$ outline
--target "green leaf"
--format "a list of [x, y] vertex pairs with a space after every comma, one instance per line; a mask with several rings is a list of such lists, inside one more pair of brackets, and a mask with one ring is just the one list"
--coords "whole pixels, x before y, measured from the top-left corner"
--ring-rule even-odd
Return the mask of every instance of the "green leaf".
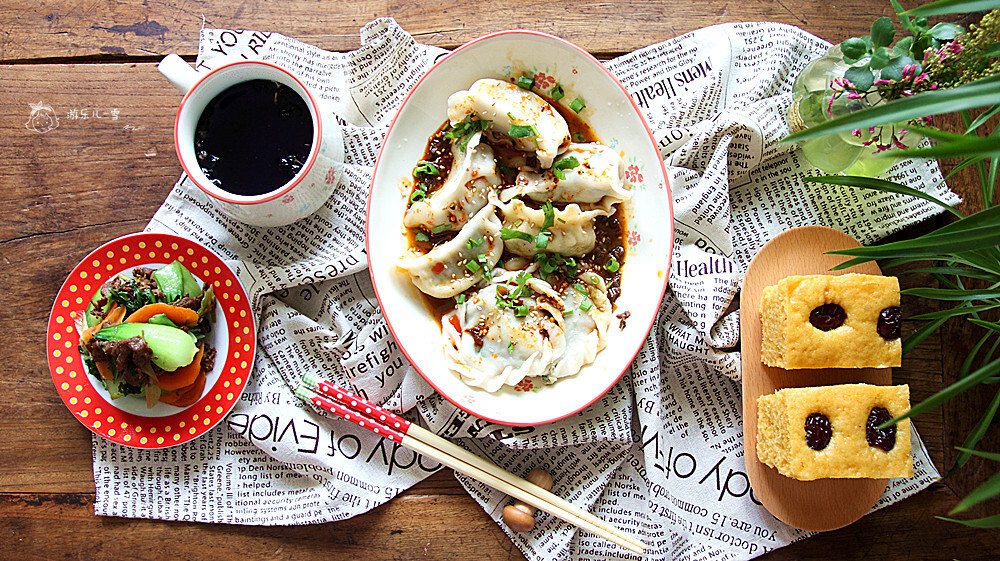
[[850, 67], [845, 73], [844, 77], [852, 83], [859, 92], [864, 92], [870, 89], [874, 83], [874, 74], [866, 67]]
[[906, 55], [910, 55], [910, 50], [913, 44], [913, 37], [905, 37], [896, 42], [892, 49], [893, 56], [897, 57]]
[[969, 520], [961, 520], [938, 516], [935, 517], [944, 521], [952, 522], [975, 528], [993, 528], [1000, 527], [1000, 515], [994, 515], [992, 516]]
[[986, 459], [996, 461], [1000, 461], [1000, 453], [986, 452], [970, 449], [957, 448], [958, 450], [970, 453], [972, 455]]
[[941, 22], [931, 28], [930, 35], [935, 39], [946, 42], [952, 40], [957, 36], [964, 33], [965, 29], [955, 23]]
[[810, 182], [827, 184], [842, 185], [893, 193], [899, 193], [923, 199], [936, 204], [950, 211], [960, 217], [964, 216], [949, 205], [934, 196], [901, 184], [880, 179], [857, 176], [815, 176], [803, 178], [806, 182]]
[[913, 9], [902, 12], [901, 14], [912, 17], [921, 17], [957, 13], [966, 13], [991, 10], [1000, 7], [1000, 0], [941, 0], [926, 4]]
[[534, 238], [531, 234], [524, 232], [507, 228], [503, 227], [505, 228], [501, 228], [501, 239], [505, 241], [513, 239], [520, 239], [529, 242], [533, 242]]
[[948, 318], [941, 318], [925, 325], [920, 328], [913, 333], [902, 342], [902, 354], [905, 355], [909, 353], [914, 348], [946, 322]]
[[898, 99], [891, 102], [848, 114], [817, 125], [785, 137], [781, 142], [797, 142], [827, 135], [881, 124], [902, 122], [926, 116], [1000, 104], [1000, 75], [995, 75], [954, 88], [936, 90]]
[[841, 50], [846, 60], [849, 57], [855, 60], [860, 60], [868, 51], [868, 46], [859, 38], [850, 38], [841, 43]]
[[553, 174], [557, 179], [564, 180], [566, 179], [565, 170], [578, 167], [580, 164], [579, 160], [573, 156], [567, 156], [555, 162], [552, 167]]
[[994, 332], [1000, 333], [1000, 324], [995, 323], [973, 318], [968, 318], [968, 322], [991, 331]]
[[926, 257], [939, 256], [946, 252], [951, 253], [969, 251], [993, 247], [1000, 244], [1000, 229], [991, 226], [965, 229], [961, 231], [929, 234], [918, 238], [893, 242], [877, 246], [873, 246], [831, 251], [827, 253], [860, 257], [888, 258], [901, 257]]
[[[1000, 405], [1000, 390], [995, 395], [992, 401], [980, 419], [967, 436], [962, 446], [958, 448], [961, 452], [957, 457], [953, 471], [965, 465], [972, 456], [974, 451], [975, 445], [984, 437], [987, 430], [991, 424]], [[985, 336], [974, 351], [977, 351], [979, 347], [986, 339]]]
[[980, 137], [967, 135], [957, 140], [951, 140], [926, 148], [920, 148], [901, 150], [893, 150], [885, 152], [879, 155], [889, 154], [895, 157], [933, 157], [937, 158], [958, 157], [973, 155], [1000, 156], [1000, 137]]
[[533, 125], [522, 125], [512, 124], [509, 129], [508, 136], [512, 138], [522, 138], [536, 136]]
[[[971, 492], [948, 513], [953, 514], [965, 511], [977, 504], [983, 501], [994, 497], [1000, 494], [1000, 473], [997, 473]], [[999, 460], [1000, 455], [997, 455]]]
[[1000, 289], [984, 290], [961, 289], [919, 288], [902, 289], [899, 293], [923, 298], [950, 301], [984, 301], [989, 299], [1000, 298]]
[[[903, 28], [908, 31], [913, 32], [913, 27], [910, 18], [903, 13], [904, 9], [898, 0], [889, 0]], [[906, 39], [913, 39], [908, 37], [899, 41], [903, 41]]]
[[927, 268], [920, 268], [907, 270], [906, 273], [911, 274], [920, 274], [925, 273], [945, 275], [951, 275], [988, 280], [996, 282], [1000, 282], [996, 275], [976, 269], [961, 267], [929, 267]]
[[892, 58], [882, 69], [881, 74], [881, 78], [894, 80], [898, 81], [902, 80], [903, 71], [906, 66], [915, 64], [914, 59], [907, 55]]
[[892, 43], [895, 33], [895, 29], [892, 21], [889, 17], [882, 16], [874, 21], [871, 27], [871, 39], [874, 47], [887, 47]]
[[874, 51], [870, 64], [870, 69], [877, 70], [885, 68], [890, 63], [890, 52], [888, 48], [882, 47]]
[[980, 53], [980, 56], [985, 58], [994, 57], [1000, 56], [1000, 42], [995, 42]]
[[970, 314], [997, 308], [1000, 304], [983, 304], [974, 306], [958, 306], [950, 308], [913, 316], [909, 319], [916, 320], [932, 320], [942, 318], [948, 318], [963, 315]]
[[882, 424], [880, 428], [894, 424], [901, 420], [912, 417], [933, 408], [974, 387], [982, 380], [1000, 373], [1000, 358], [983, 366], [968, 376], [959, 380], [916, 405], [903, 414]]

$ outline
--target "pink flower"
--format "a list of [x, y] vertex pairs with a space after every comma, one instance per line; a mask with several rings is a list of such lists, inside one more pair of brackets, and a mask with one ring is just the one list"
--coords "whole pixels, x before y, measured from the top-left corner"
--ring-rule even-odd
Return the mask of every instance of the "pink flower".
[[541, 72], [534, 74], [534, 82], [536, 87], [541, 90], [545, 90], [549, 89], [555, 85], [555, 78]]
[[629, 245], [633, 247], [637, 246], [641, 239], [640, 235], [637, 231], [633, 230], [628, 233], [628, 241]]
[[335, 183], [336, 177], [335, 170], [331, 167], [325, 175], [325, 183], [329, 185]]
[[294, 196], [290, 194], [289, 194], [282, 199], [282, 203], [287, 204], [288, 204], [294, 201]]
[[643, 182], [643, 177], [640, 172], [639, 167], [635, 164], [630, 164], [627, 169], [625, 173], [626, 179], [630, 182], [635, 184]]
[[533, 383], [529, 378], [523, 379], [514, 387], [515, 391], [522, 392], [533, 391]]

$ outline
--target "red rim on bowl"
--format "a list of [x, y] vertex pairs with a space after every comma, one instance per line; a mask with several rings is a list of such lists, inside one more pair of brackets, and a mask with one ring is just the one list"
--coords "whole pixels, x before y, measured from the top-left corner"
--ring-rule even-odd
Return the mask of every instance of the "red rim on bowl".
[[[49, 319], [46, 340], [47, 358], [53, 381], [62, 400], [74, 417], [90, 430], [107, 439], [127, 446], [151, 449], [168, 447], [188, 442], [211, 429], [225, 417], [237, 402], [252, 371], [256, 347], [255, 319], [246, 293], [235, 273], [213, 252], [193, 241], [169, 234], [136, 233], [113, 240], [92, 251], [70, 274], [58, 292]], [[192, 405], [161, 416], [146, 416], [124, 410], [108, 400], [96, 388], [80, 356], [77, 323], [94, 295], [106, 281], [137, 266], [168, 263], [178, 259], [202, 282], [212, 282], [220, 313], [213, 327], [218, 333], [225, 333], [226, 349], [218, 348], [219, 353], [202, 397]], [[136, 397], [121, 397], [116, 402], [129, 399], [140, 402]]]
[[[506, 30], [489, 34], [467, 42], [437, 61], [418, 81], [403, 100], [391, 122], [385, 137], [388, 140], [404, 107], [428, 76], [454, 56], [466, 49], [486, 40], [507, 35], [521, 35], [545, 38], [565, 45], [588, 59], [607, 75], [629, 101], [633, 110], [641, 123], [652, 147], [658, 152], [656, 141], [643, 114], [627, 90], [615, 76], [599, 61], [589, 53], [576, 45], [562, 38], [547, 33], [529, 30]], [[623, 370], [610, 378], [606, 387], [577, 408], [548, 419], [530, 422], [514, 422], [507, 420], [491, 418], [475, 411], [466, 405], [444, 393], [432, 377], [428, 376], [401, 344], [400, 349], [407, 359], [435, 391], [456, 407], [472, 415], [490, 422], [510, 426], [530, 426], [555, 422], [578, 413], [591, 405], [607, 393], [621, 378], [635, 359], [654, 324], [658, 314], [654, 313], [644, 331], [646, 335], [630, 350], [631, 358]], [[669, 179], [662, 157], [657, 160], [664, 187], [668, 193], [669, 215], [669, 243], [662, 278], [655, 300], [651, 299], [649, 303], [659, 309], [668, 283], [674, 236], [673, 213], [673, 202], [670, 193]], [[386, 145], [384, 140], [379, 151], [369, 190], [366, 212], [366, 226], [371, 223], [372, 202], [378, 168], [381, 162]], [[383, 311], [385, 307], [373, 269], [368, 267], [376, 297]], [[399, 331], [386, 314], [386, 322], [394, 338], [399, 341]], [[366, 250], [370, 256], [373, 249], [370, 245], [371, 236], [366, 234]]]

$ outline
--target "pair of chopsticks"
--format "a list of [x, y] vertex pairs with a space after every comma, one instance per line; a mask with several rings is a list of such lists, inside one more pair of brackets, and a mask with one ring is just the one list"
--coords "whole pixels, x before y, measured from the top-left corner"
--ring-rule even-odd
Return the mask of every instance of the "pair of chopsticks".
[[329, 381], [307, 373], [294, 391], [299, 397], [374, 433], [520, 500], [529, 505], [641, 555], [645, 553], [645, 544], [603, 520], [557, 496], [480, 458], [445, 439], [349, 392]]

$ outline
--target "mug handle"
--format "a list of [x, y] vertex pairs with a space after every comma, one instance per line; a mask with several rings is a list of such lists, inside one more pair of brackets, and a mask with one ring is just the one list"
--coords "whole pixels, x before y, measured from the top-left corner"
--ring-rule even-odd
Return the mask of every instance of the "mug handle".
[[157, 67], [160, 73], [164, 75], [168, 80], [172, 84], [183, 93], [187, 93], [197, 82], [199, 75], [194, 69], [177, 54], [169, 54], [161, 60]]

